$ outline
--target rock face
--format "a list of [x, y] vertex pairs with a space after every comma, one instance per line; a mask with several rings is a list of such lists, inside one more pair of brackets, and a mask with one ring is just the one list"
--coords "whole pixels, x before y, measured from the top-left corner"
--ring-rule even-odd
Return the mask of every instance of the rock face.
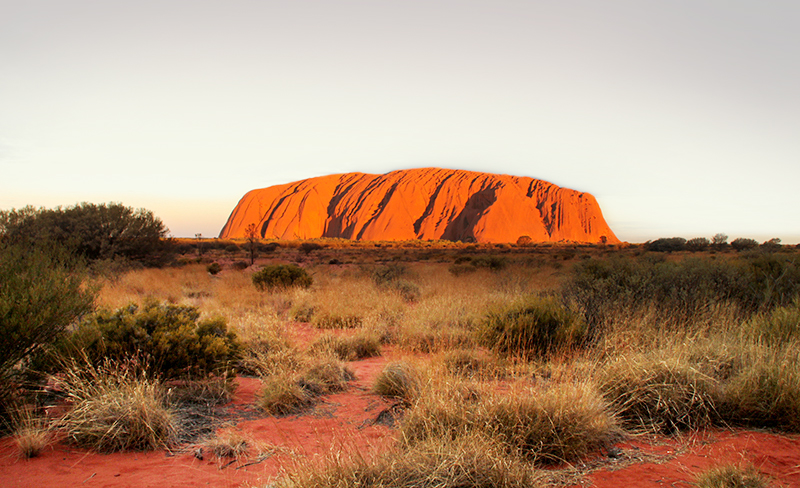
[[527, 235], [535, 242], [567, 241], [619, 243], [618, 239], [608, 226], [594, 197], [533, 178], [434, 168], [393, 171], [384, 175], [349, 173], [317, 177], [248, 192], [235, 207], [220, 234], [220, 238], [243, 238], [248, 225], [256, 224], [259, 237], [280, 239], [343, 238], [357, 240], [393, 240], [436, 239], [499, 243], [516, 242], [520, 236]]

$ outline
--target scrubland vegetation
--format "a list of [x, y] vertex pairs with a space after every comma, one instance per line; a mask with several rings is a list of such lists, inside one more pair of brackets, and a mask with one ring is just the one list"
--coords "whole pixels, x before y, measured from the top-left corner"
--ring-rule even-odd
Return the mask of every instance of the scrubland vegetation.
[[[327, 395], [348, 390], [355, 376], [349, 362], [391, 353], [371, 389], [394, 402], [399, 410], [394, 446], [375, 456], [345, 451], [310, 469], [297, 469], [277, 482], [284, 487], [339, 486], [544, 486], [558, 482], [558, 466], [607, 452], [616, 442], [630, 436], [674, 434], [709, 427], [747, 426], [800, 433], [800, 251], [776, 244], [738, 248], [693, 240], [636, 246], [510, 246], [410, 243], [343, 246], [336, 242], [263, 244], [233, 247], [192, 241], [176, 243], [175, 266], [93, 272], [68, 260], [2, 245], [2, 387], [0, 399], [23, 456], [35, 456], [43, 444], [60, 440], [100, 451], [173, 448], [202, 440], [186, 421], [197, 397], [225, 403], [234, 387], [236, 374], [261, 378], [255, 406], [265, 415], [302, 414]], [[205, 442], [217, 456], [239, 456], [251, 446], [244, 433], [229, 429]], [[720, 470], [698, 477], [700, 486], [720, 486], [719, 477], [758, 479], [758, 472]], [[63, 415], [47, 416], [41, 406], [55, 402], [65, 407]], [[299, 326], [313, 330], [310, 340], [296, 332]]]

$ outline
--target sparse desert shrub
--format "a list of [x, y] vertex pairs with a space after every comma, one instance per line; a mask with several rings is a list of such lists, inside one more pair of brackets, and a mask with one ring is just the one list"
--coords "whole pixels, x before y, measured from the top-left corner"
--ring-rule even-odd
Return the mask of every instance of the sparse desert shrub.
[[348, 382], [355, 379], [353, 372], [342, 363], [338, 358], [330, 356], [321, 356], [316, 359], [305, 371], [299, 379], [299, 385], [313, 395], [322, 395], [334, 392], [346, 390]]
[[405, 302], [412, 303], [418, 301], [420, 297], [420, 289], [418, 285], [408, 280], [403, 278], [409, 274], [407, 267], [401, 264], [396, 263], [374, 268], [371, 273], [371, 278], [376, 285], [386, 290], [390, 290], [399, 294]]
[[800, 337], [800, 300], [796, 300], [792, 305], [778, 308], [766, 314], [755, 316], [744, 325], [745, 332], [751, 337], [760, 339], [773, 344], [783, 344], [795, 341]]
[[367, 488], [534, 488], [547, 486], [544, 477], [519, 458], [508, 454], [498, 443], [480, 436], [463, 436], [453, 442], [442, 442], [438, 439], [422, 442], [412, 448], [390, 451], [370, 460], [361, 456], [344, 457], [340, 455], [328, 458], [323, 466], [311, 465], [302, 467], [277, 483], [277, 488], [337, 488], [355, 486]]
[[505, 257], [497, 256], [480, 256], [475, 258], [471, 260], [472, 265], [478, 268], [486, 268], [492, 271], [499, 271], [505, 268], [508, 263], [507, 259]]
[[353, 335], [340, 335], [326, 334], [319, 337], [312, 345], [312, 350], [330, 351], [340, 359], [346, 361], [353, 361], [370, 357], [378, 356], [381, 354], [380, 339], [376, 334], [367, 331], [363, 331]]
[[236, 270], [237, 271], [241, 271], [245, 270], [248, 266], [248, 263], [243, 261], [236, 261], [231, 265], [232, 269]]
[[375, 380], [373, 391], [380, 395], [397, 399], [409, 404], [415, 399], [419, 392], [421, 387], [421, 380], [419, 372], [412, 364], [406, 361], [400, 361], [387, 364]]
[[278, 374], [266, 377], [262, 380], [263, 384], [261, 389], [256, 396], [256, 405], [266, 412], [275, 415], [285, 415], [301, 411], [309, 407], [313, 404], [313, 396], [309, 391], [303, 388], [291, 374]]
[[218, 431], [214, 436], [207, 439], [202, 443], [202, 447], [206, 448], [218, 458], [238, 458], [246, 455], [251, 447], [251, 441], [241, 432], [231, 428]]
[[478, 268], [470, 262], [463, 262], [459, 263], [454, 263], [448, 267], [448, 271], [455, 276], [459, 276], [470, 273], [476, 272]]
[[18, 451], [20, 457], [27, 459], [38, 456], [41, 452], [52, 440], [53, 436], [46, 419], [36, 414], [32, 405], [26, 405], [17, 407], [10, 413], [14, 443]]
[[464, 349], [460, 348], [446, 352], [441, 358], [441, 361], [448, 373], [455, 375], [469, 377], [488, 375], [489, 376], [495, 375], [499, 373], [497, 362], [486, 354], [476, 349]]
[[177, 434], [176, 414], [166, 403], [164, 390], [160, 382], [143, 374], [140, 366], [134, 363], [117, 364], [107, 361], [97, 368], [89, 363], [81, 364], [76, 362], [57, 380], [72, 408], [59, 420], [58, 425], [65, 431], [68, 440], [79, 446], [91, 448], [103, 452], [111, 452], [129, 450], [149, 450], [167, 447], [174, 442]]
[[225, 320], [218, 318], [198, 321], [200, 315], [196, 307], [180, 306], [150, 302], [141, 307], [131, 305], [113, 312], [101, 311], [88, 318], [60, 347], [63, 354], [74, 355], [86, 354], [91, 362], [97, 364], [105, 358], [121, 361], [128, 358], [137, 357], [148, 362], [148, 371], [165, 379], [183, 377], [204, 377], [210, 374], [231, 373], [234, 361], [239, 357], [240, 345], [235, 334], [228, 330]]
[[319, 243], [311, 242], [304, 242], [300, 244], [299, 248], [302, 253], [308, 256], [311, 252], [322, 249], [325, 247]]
[[773, 427], [793, 432], [800, 432], [800, 354], [796, 348], [782, 349], [753, 345], [746, 352], [743, 367], [732, 375], [723, 388], [723, 398], [719, 402], [719, 409], [725, 420], [732, 424]]
[[21, 360], [29, 358], [43, 348], [54, 342], [72, 322], [91, 310], [95, 294], [93, 289], [83, 287], [83, 278], [76, 268], [74, 260], [63, 254], [42, 251], [36, 248], [29, 249], [0, 243], [0, 420], [4, 417], [12, 396], [16, 390], [14, 376], [22, 371], [17, 368]]
[[349, 314], [344, 315], [329, 313], [314, 315], [312, 319], [312, 322], [315, 327], [323, 329], [339, 329], [360, 327], [362, 324], [362, 319], [359, 315]]
[[206, 267], [207, 272], [212, 275], [216, 275], [220, 272], [221, 272], [222, 268], [220, 264], [216, 262], [209, 263]]
[[456, 440], [464, 435], [479, 434], [501, 443], [507, 452], [520, 455], [538, 464], [548, 464], [575, 460], [606, 445], [619, 434], [615, 419], [608, 412], [608, 406], [602, 397], [590, 384], [556, 384], [547, 390], [536, 390], [517, 388], [505, 393], [485, 392], [477, 395], [469, 390], [440, 388], [426, 390], [406, 414], [401, 427], [404, 441], [412, 446], [418, 442], [437, 438], [444, 442]]
[[754, 466], [749, 466], [727, 465], [728, 466], [720, 466], [709, 469], [699, 474], [696, 479], [694, 485], [699, 488], [766, 488], [771, 486], [770, 479], [763, 475]]
[[266, 266], [257, 272], [253, 274], [252, 279], [254, 285], [261, 291], [285, 288], [296, 287], [309, 288], [313, 282], [312, 277], [302, 268], [296, 265], [289, 264], [287, 265], [274, 265]]
[[530, 297], [520, 302], [513, 303], [489, 312], [478, 328], [481, 343], [504, 355], [528, 355], [543, 356], [560, 350], [577, 346], [583, 341], [585, 333], [585, 325], [580, 315], [561, 304], [554, 298]]
[[667, 352], [621, 356], [602, 367], [598, 375], [599, 387], [621, 419], [630, 427], [663, 433], [672, 433], [686, 429], [696, 429], [711, 425], [719, 419], [716, 403], [720, 396], [720, 385], [718, 380], [702, 372], [696, 363], [691, 362], [683, 355]]

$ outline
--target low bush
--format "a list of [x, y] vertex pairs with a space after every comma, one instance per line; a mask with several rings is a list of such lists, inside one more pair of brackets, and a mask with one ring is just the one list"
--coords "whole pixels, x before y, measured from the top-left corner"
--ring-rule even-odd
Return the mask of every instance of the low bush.
[[221, 272], [222, 268], [220, 264], [216, 262], [209, 263], [206, 267], [207, 272], [212, 275], [216, 275], [220, 272]]
[[65, 355], [78, 357], [84, 353], [92, 363], [98, 364], [105, 358], [121, 361], [134, 356], [148, 362], [150, 373], [165, 378], [194, 378], [231, 373], [234, 363], [239, 357], [240, 345], [235, 335], [221, 318], [199, 320], [200, 315], [195, 307], [173, 305], [148, 302], [142, 307], [131, 305], [113, 312], [101, 311], [85, 320], [58, 348]]
[[660, 238], [653, 241], [647, 242], [644, 246], [646, 250], [656, 252], [666, 252], [681, 251], [686, 249], [686, 239], [678, 237], [671, 238]]
[[313, 281], [312, 277], [302, 268], [296, 265], [290, 264], [286, 265], [274, 265], [266, 266], [252, 275], [252, 281], [256, 288], [262, 291], [295, 287], [308, 288], [312, 285]]
[[480, 343], [502, 354], [528, 356], [543, 356], [579, 345], [584, 339], [586, 331], [582, 317], [560, 303], [554, 298], [530, 297], [521, 301], [490, 311], [478, 327]]
[[207, 449], [218, 458], [238, 458], [247, 455], [251, 447], [252, 442], [239, 431], [232, 429], [222, 429], [216, 433], [213, 437], [208, 438], [202, 443], [202, 447]]
[[70, 325], [92, 309], [95, 293], [93, 288], [84, 286], [84, 277], [76, 270], [77, 266], [74, 259], [55, 250], [46, 252], [35, 247], [27, 248], [6, 245], [0, 242], [0, 425], [14, 401], [12, 397], [17, 393], [18, 375], [24, 371], [24, 362], [57, 340]]

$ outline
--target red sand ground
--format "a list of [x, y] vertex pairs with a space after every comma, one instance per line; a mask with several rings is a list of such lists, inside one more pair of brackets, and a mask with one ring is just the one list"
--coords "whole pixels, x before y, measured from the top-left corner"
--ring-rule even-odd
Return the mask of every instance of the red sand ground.
[[[276, 447], [274, 453], [266, 459], [251, 457], [231, 463], [206, 454], [202, 460], [195, 458], [195, 448], [187, 448], [175, 453], [164, 452], [97, 454], [58, 443], [48, 448], [38, 457], [28, 460], [18, 459], [12, 438], [0, 439], [0, 487], [84, 486], [89, 487], [130, 487], [263, 486], [272, 478], [297, 467], [297, 462], [312, 456], [336, 451], [369, 453], [393, 443], [395, 430], [375, 423], [379, 414], [392, 404], [369, 392], [369, 386], [384, 364], [391, 359], [392, 351], [385, 351], [385, 356], [349, 363], [357, 377], [346, 392], [327, 396], [314, 410], [305, 414], [279, 418], [249, 415], [235, 425], [254, 439]], [[750, 464], [774, 478], [779, 486], [800, 486], [800, 436], [788, 436], [756, 431], [730, 431], [716, 430], [696, 435], [650, 442], [632, 441], [618, 445], [622, 454], [617, 460], [600, 455], [585, 462], [597, 467], [578, 486], [591, 486], [599, 488], [689, 486], [696, 474], [710, 467], [727, 464]], [[239, 386], [230, 407], [232, 411], [247, 412], [252, 404], [260, 381], [253, 378], [238, 378]], [[298, 330], [300, 336], [311, 335], [311, 330]]]

